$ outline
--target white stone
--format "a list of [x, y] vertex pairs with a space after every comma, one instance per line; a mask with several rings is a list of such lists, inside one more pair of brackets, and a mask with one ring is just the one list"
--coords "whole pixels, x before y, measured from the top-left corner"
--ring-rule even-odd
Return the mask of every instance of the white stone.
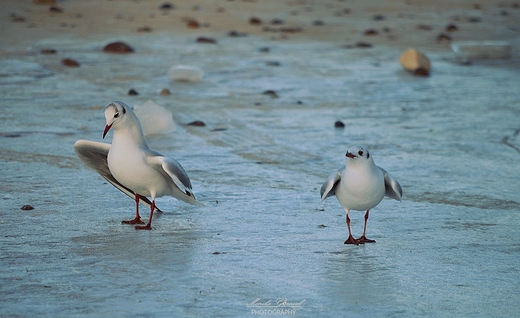
[[158, 105], [151, 100], [149, 100], [141, 106], [135, 107], [134, 111], [141, 123], [142, 128], [145, 135], [169, 134], [176, 129], [173, 119], [172, 113], [168, 110], [163, 107]]
[[464, 42], [452, 43], [451, 47], [458, 57], [468, 59], [501, 59], [510, 58], [511, 54], [511, 46], [509, 42], [505, 41], [466, 41]]
[[204, 73], [201, 69], [196, 67], [183, 65], [172, 66], [169, 70], [169, 78], [174, 81], [197, 82], [201, 81], [203, 79]]

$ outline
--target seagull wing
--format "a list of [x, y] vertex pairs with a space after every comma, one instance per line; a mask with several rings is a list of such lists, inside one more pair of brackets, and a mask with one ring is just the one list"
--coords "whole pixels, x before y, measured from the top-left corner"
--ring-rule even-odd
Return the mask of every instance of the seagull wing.
[[398, 201], [402, 201], [401, 200], [403, 193], [401, 186], [398, 181], [385, 170], [383, 168], [379, 167], [378, 167], [382, 172], [384, 176], [385, 186], [385, 195]]
[[172, 187], [172, 191], [171, 195], [176, 198], [190, 204], [203, 206], [204, 204], [196, 200], [196, 199], [192, 191], [192, 187], [191, 182], [187, 174], [179, 162], [173, 159], [165, 157], [154, 151], [148, 149], [147, 158], [148, 163], [156, 169], [169, 176], [173, 184]]
[[[111, 145], [106, 143], [84, 140], [78, 140], [74, 145], [74, 150], [79, 158], [89, 167], [101, 175], [101, 176], [118, 189], [133, 199], [135, 198], [135, 193], [130, 189], [118, 182], [112, 175], [108, 166], [107, 158]], [[145, 196], [139, 195], [140, 201], [149, 207], [151, 207], [151, 202]], [[156, 208], [156, 211], [162, 212], [160, 209]]]
[[335, 195], [336, 188], [337, 186], [341, 180], [341, 170], [338, 170], [330, 175], [323, 185], [322, 185], [320, 193], [322, 201], [331, 196]]

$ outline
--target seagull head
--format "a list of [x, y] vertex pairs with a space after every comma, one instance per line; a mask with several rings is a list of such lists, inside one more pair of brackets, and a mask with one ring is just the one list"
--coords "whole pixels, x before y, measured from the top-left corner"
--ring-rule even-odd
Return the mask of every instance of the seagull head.
[[362, 161], [366, 161], [371, 159], [371, 157], [368, 150], [362, 146], [353, 146], [347, 150], [346, 156], [347, 158], [347, 162]]
[[104, 139], [107, 133], [113, 126], [117, 127], [119, 123], [125, 121], [126, 116], [130, 109], [129, 106], [122, 102], [115, 101], [108, 104], [105, 110], [106, 125], [103, 134]]

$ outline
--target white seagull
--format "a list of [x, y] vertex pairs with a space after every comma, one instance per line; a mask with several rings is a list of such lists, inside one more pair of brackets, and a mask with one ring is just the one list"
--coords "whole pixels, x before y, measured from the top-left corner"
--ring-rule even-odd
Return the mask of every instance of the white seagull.
[[[140, 200], [150, 207], [150, 215], [147, 225], [134, 227], [139, 230], [151, 230], [151, 226], [154, 210], [160, 211], [155, 205], [155, 198], [167, 195], [194, 205], [204, 205], [195, 199], [190, 180], [182, 166], [176, 160], [165, 157], [149, 148], [145, 139], [139, 120], [131, 108], [123, 102], [115, 101], [107, 105], [105, 112], [106, 124], [103, 134], [103, 139], [112, 127], [114, 134], [112, 144], [83, 140], [79, 140], [74, 144], [74, 149], [79, 158], [88, 166], [94, 170], [122, 192], [135, 199], [136, 205], [136, 216], [133, 220], [121, 221], [125, 224], [144, 224], [140, 217], [138, 208]], [[151, 196], [151, 201], [146, 198]]]
[[[361, 146], [355, 146], [348, 149], [346, 156], [346, 168], [338, 171], [330, 175], [321, 188], [321, 197], [322, 201], [331, 196], [335, 195], [342, 206], [346, 214], [346, 219], [349, 235], [348, 239], [343, 243], [347, 244], [354, 244], [375, 243], [375, 240], [371, 240], [366, 237], [366, 228], [370, 210], [379, 204], [385, 195], [400, 202], [403, 194], [399, 182], [386, 171], [375, 164], [367, 149]], [[355, 239], [351, 233], [349, 213], [350, 210], [357, 210], [366, 211], [364, 219], [364, 229], [363, 234], [359, 239]]]

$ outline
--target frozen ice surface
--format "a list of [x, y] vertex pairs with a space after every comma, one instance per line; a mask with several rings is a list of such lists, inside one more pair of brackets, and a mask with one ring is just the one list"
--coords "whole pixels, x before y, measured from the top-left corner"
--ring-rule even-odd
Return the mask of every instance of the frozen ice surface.
[[[254, 299], [304, 302], [296, 311], [296, 317], [429, 317], [452, 316], [511, 317], [520, 313], [520, 199], [520, 179], [518, 139], [520, 107], [518, 63], [511, 60], [462, 66], [439, 53], [429, 53], [435, 70], [429, 78], [417, 78], [402, 71], [397, 60], [400, 50], [379, 46], [367, 51], [346, 50], [327, 43], [267, 42], [252, 36], [241, 39], [223, 39], [218, 50], [213, 46], [178, 46], [170, 36], [155, 41], [154, 56], [138, 53], [121, 57], [131, 68], [116, 68], [113, 57], [77, 48], [78, 58], [97, 61], [79, 72], [66, 69], [47, 76], [46, 63], [29, 54], [24, 72], [8, 76], [34, 78], [28, 85], [0, 85], [2, 99], [0, 211], [0, 309], [3, 316], [48, 317], [112, 317], [133, 316], [250, 317]], [[158, 103], [172, 112], [176, 123], [204, 120], [206, 127], [179, 126], [175, 134], [148, 137], [150, 147], [179, 161], [191, 177], [196, 197], [208, 205], [196, 208], [165, 197], [157, 205], [166, 212], [157, 216], [153, 231], [143, 232], [119, 223], [134, 214], [134, 203], [81, 163], [72, 150], [76, 139], [100, 140], [105, 123], [102, 106], [113, 100], [142, 105], [150, 96], [126, 96], [127, 88], [141, 82], [140, 92], [154, 92], [169, 86], [172, 96], [156, 96]], [[361, 246], [343, 245], [347, 232], [342, 209], [334, 197], [320, 203], [319, 188], [330, 173], [344, 165], [344, 150], [356, 143], [370, 148], [376, 163], [388, 170], [403, 185], [404, 201], [385, 200], [371, 212], [367, 234], [378, 242]], [[170, 83], [161, 64], [173, 52], [186, 66], [204, 60], [208, 79], [199, 83]], [[258, 47], [271, 45], [269, 60], [280, 61], [280, 67], [267, 67]], [[362, 234], [362, 211], [351, 214], [354, 235]], [[277, 91], [277, 100], [261, 94], [268, 89]], [[343, 120], [345, 129], [334, 129], [335, 120]], [[34, 211], [19, 210], [25, 204], [33, 205]], [[5, 66], [12, 57], [0, 56]], [[191, 50], [198, 54], [181, 54]]]

